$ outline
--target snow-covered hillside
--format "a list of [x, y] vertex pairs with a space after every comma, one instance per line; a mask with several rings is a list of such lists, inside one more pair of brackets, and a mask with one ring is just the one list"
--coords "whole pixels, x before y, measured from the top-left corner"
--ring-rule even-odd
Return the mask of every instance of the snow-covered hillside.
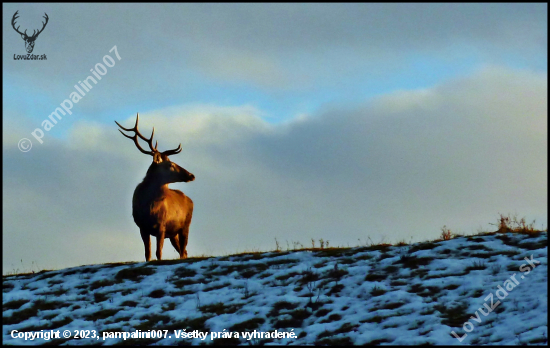
[[[140, 263], [93, 265], [26, 275], [7, 276], [3, 277], [3, 344], [40, 344], [56, 342], [60, 344], [158, 344], [162, 345], [214, 343], [269, 344], [547, 344], [547, 232], [530, 234], [503, 233], [461, 237], [446, 241], [428, 242], [402, 246], [379, 246], [243, 254], [232, 256]], [[61, 338], [24, 340], [24, 333], [33, 332], [43, 337], [53, 334]], [[122, 333], [159, 336], [152, 338], [113, 338]]]

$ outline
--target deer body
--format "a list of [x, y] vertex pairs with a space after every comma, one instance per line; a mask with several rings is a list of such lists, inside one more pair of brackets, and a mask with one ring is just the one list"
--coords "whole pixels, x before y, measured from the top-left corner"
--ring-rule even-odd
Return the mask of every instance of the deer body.
[[133, 198], [133, 215], [135, 223], [142, 229], [150, 230], [150, 235], [157, 237], [161, 228], [159, 222], [163, 222], [166, 231], [165, 238], [171, 238], [175, 236], [177, 231], [185, 227], [186, 222], [192, 218], [193, 201], [179, 190], [172, 190], [165, 186], [160, 188], [145, 187], [143, 183], [137, 186]]
[[179, 190], [170, 190], [166, 184], [160, 187], [147, 183], [145, 180], [135, 188], [133, 199], [133, 215], [136, 225], [140, 228], [140, 232], [145, 246], [145, 257], [148, 262], [150, 259], [150, 236], [157, 237], [157, 259], [161, 260], [164, 239], [169, 238], [176, 251], [180, 254], [180, 258], [187, 258], [187, 254], [186, 247], [188, 239], [189, 227], [191, 222], [193, 209], [193, 204], [192, 200]]
[[[126, 129], [119, 125], [123, 129], [127, 131], [135, 131], [133, 138], [121, 132], [126, 137], [133, 139], [140, 151], [153, 156], [153, 160], [143, 181], [135, 189], [132, 202], [132, 213], [135, 223], [140, 229], [141, 236], [145, 247], [145, 257], [148, 262], [151, 256], [151, 247], [150, 236], [156, 237], [157, 245], [156, 255], [158, 260], [162, 260], [162, 250], [165, 238], [169, 238], [181, 258], [187, 258], [186, 248], [188, 240], [188, 236], [193, 210], [193, 201], [182, 192], [178, 190], [173, 190], [168, 187], [168, 183], [194, 181], [194, 175], [178, 165], [169, 160], [168, 155], [179, 153], [181, 149], [181, 144], [177, 149], [160, 152], [152, 144], [153, 133], [149, 139], [142, 136], [137, 129], [138, 117], [134, 129]], [[136, 140], [138, 136], [148, 142], [152, 151], [146, 151], [141, 148]]]

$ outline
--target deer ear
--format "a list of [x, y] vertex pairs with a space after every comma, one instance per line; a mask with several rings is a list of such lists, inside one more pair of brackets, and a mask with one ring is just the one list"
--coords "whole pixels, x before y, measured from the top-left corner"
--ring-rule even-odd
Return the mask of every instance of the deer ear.
[[163, 161], [161, 154], [157, 152], [158, 153], [154, 153], [153, 158], [153, 162], [157, 164], [162, 163]]
[[23, 34], [21, 34], [22, 39], [25, 40], [25, 35]]

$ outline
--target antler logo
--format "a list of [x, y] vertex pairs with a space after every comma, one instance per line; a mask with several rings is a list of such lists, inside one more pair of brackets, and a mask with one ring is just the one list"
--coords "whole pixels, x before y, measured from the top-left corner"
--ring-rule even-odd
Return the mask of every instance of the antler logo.
[[43, 24], [43, 25], [42, 29], [37, 32], [34, 29], [32, 36], [28, 36], [27, 34], [27, 30], [23, 33], [18, 30], [19, 26], [16, 29], [15, 25], [16, 19], [20, 17], [17, 16], [18, 12], [17, 10], [12, 19], [12, 26], [17, 33], [19, 33], [25, 42], [25, 46], [27, 53], [32, 53], [33, 49], [34, 49], [35, 41], [39, 34], [43, 31], [47, 24], [49, 19], [47, 13], [46, 15], [46, 12], [44, 17], [46, 21], [41, 23]]

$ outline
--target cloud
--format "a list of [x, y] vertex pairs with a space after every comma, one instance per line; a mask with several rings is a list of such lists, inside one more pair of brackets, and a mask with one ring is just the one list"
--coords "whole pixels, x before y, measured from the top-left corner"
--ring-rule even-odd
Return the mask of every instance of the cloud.
[[[174, 148], [181, 142], [184, 151], [171, 159], [196, 175], [196, 182], [170, 185], [182, 190], [195, 201], [195, 209], [188, 248], [190, 255], [231, 253], [239, 251], [274, 249], [276, 237], [284, 247], [286, 241], [308, 244], [311, 238], [330, 240], [331, 245], [356, 245], [358, 239], [394, 241], [413, 237], [417, 240], [436, 238], [441, 226], [468, 233], [496, 218], [497, 213], [517, 212], [547, 221], [547, 74], [487, 67], [470, 76], [452, 80], [429, 89], [394, 92], [363, 104], [335, 107], [279, 125], [270, 124], [261, 119], [262, 111], [250, 106], [184, 105], [141, 114], [140, 128], [146, 135], [154, 125], [160, 149]], [[26, 154], [21, 154], [13, 144], [4, 143], [4, 273], [21, 259], [29, 264], [35, 260], [43, 267], [64, 267], [86, 263], [143, 260], [143, 247], [131, 215], [131, 199], [134, 188], [143, 178], [151, 159], [137, 151], [133, 143], [119, 134], [116, 125], [76, 121], [67, 140], [50, 139]], [[128, 127], [133, 124], [134, 114], [116, 120]], [[165, 245], [165, 257], [177, 257], [170, 245]]]
[[[170, 91], [185, 89], [191, 79], [196, 84], [212, 79], [235, 85], [249, 84], [272, 90], [296, 90], [311, 89], [328, 80], [336, 84], [358, 75], [365, 80], [377, 75], [403, 74], [410, 69], [409, 58], [427, 57], [452, 64], [461, 65], [480, 56], [500, 64], [510, 59], [528, 66], [545, 67], [547, 47], [547, 4], [521, 4], [161, 4], [85, 4], [5, 5], [6, 13], [13, 13], [19, 8], [22, 22], [39, 23], [44, 11], [52, 17], [45, 32], [39, 37], [37, 50], [50, 53], [48, 64], [54, 68], [44, 71], [39, 64], [31, 67], [13, 61], [9, 55], [4, 55], [4, 64], [13, 76], [31, 78], [40, 74], [47, 78], [22, 85], [45, 89], [64, 90], [81, 79], [116, 44], [123, 59], [108, 74], [122, 76], [114, 89], [121, 93], [130, 84], [146, 86], [164, 96]], [[4, 28], [6, 47], [23, 47], [22, 41], [5, 20]], [[105, 100], [113, 96], [112, 92], [101, 97]], [[75, 62], [68, 66], [65, 61]]]

